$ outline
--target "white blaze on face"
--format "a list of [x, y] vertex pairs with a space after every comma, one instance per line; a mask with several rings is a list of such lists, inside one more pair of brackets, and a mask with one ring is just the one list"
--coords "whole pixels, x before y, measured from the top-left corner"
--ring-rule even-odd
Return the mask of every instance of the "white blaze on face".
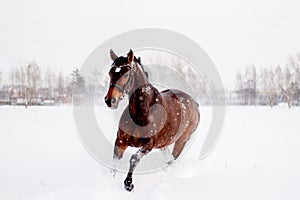
[[121, 68], [119, 67], [118, 66], [115, 70], [115, 72], [120, 72]]

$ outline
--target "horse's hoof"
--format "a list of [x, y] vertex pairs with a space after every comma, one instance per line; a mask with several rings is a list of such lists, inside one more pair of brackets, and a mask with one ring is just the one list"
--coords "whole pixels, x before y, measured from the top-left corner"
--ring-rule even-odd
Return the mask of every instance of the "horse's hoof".
[[131, 184], [129, 185], [125, 185], [124, 187], [127, 191], [131, 192], [133, 190], [134, 186], [135, 185]]
[[175, 160], [173, 160], [175, 159], [171, 160], [167, 162], [167, 166], [173, 166], [175, 164]]
[[127, 177], [124, 182], [124, 187], [127, 191], [131, 192], [133, 190], [134, 186], [132, 183], [132, 178], [128, 177]]
[[117, 172], [117, 170], [115, 169], [110, 169], [110, 172], [113, 178], [116, 176]]

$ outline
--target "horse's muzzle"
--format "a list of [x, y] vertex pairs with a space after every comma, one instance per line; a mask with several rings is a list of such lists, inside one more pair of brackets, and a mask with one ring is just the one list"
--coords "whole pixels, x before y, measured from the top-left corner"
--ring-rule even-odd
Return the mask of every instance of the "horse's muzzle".
[[105, 102], [109, 108], [110, 107], [112, 109], [113, 109], [117, 108], [118, 104], [118, 102], [114, 97], [108, 98], [106, 95], [105, 100]]

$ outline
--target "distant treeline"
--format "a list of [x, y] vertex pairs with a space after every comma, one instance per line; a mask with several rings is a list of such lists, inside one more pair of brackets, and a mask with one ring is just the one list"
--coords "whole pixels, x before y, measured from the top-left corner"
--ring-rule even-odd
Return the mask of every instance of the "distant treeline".
[[[49, 68], [43, 72], [36, 62], [32, 62], [27, 65], [22, 67], [12, 69], [7, 76], [8, 81], [3, 83], [3, 75], [0, 71], [0, 104], [21, 105], [47, 105], [68, 104], [72, 104], [72, 98], [76, 98], [76, 102], [87, 101], [90, 97], [102, 98], [107, 89], [107, 83], [102, 83], [103, 85], [96, 83], [101, 75], [100, 71], [96, 69], [87, 77], [83, 77], [76, 68], [65, 76], [61, 71], [57, 73]], [[264, 105], [275, 106], [282, 103], [286, 104], [290, 107], [300, 105], [300, 53], [289, 57], [285, 65], [258, 67], [254, 65], [247, 66], [244, 71], [236, 73], [236, 82], [234, 90], [227, 92], [226, 97], [227, 104], [234, 105]], [[205, 78], [196, 76], [189, 68], [185, 72], [180, 64], [174, 68], [183, 75], [193, 87], [194, 93], [198, 95], [197, 99], [202, 99], [202, 103], [209, 104], [209, 93], [206, 86]], [[161, 76], [161, 78], [165, 78], [169, 76], [162, 71], [158, 73], [149, 69], [150, 79], [154, 76]], [[173, 80], [173, 86], [176, 85], [176, 80]], [[176, 78], [176, 73], [171, 76]], [[95, 103], [103, 103], [101, 100]], [[95, 91], [95, 82], [97, 86]]]
[[238, 72], [236, 76], [236, 81], [235, 90], [230, 92], [228, 95], [228, 103], [232, 104], [245, 105], [268, 105], [273, 106], [277, 105], [281, 103], [286, 103], [289, 107], [294, 106], [299, 106], [300, 101], [300, 54], [298, 54], [289, 57], [285, 65], [281, 66], [280, 65], [272, 66], [260, 67], [258, 72], [255, 65], [248, 65], [243, 73]]
[[[11, 69], [8, 75], [9, 82], [3, 83], [3, 75], [0, 71], [0, 104], [21, 105], [44, 105], [67, 104], [72, 104], [72, 97], [79, 98], [83, 99], [86, 94], [94, 91], [90, 91], [91, 85], [90, 83], [97, 80], [99, 73], [97, 70], [89, 77], [85, 78], [80, 74], [78, 69], [75, 69], [67, 75], [65, 75], [61, 72], [57, 73], [48, 67], [42, 74], [42, 70], [36, 62], [32, 62], [27, 65], [22, 67], [16, 68]], [[75, 94], [73, 89], [76, 87]]]

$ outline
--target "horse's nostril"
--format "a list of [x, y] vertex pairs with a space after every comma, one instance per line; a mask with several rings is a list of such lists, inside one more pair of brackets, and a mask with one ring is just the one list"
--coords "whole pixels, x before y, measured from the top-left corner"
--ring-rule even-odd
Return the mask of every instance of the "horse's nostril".
[[111, 101], [109, 101], [109, 100], [106, 95], [105, 99], [105, 103], [110, 107], [111, 105]]
[[111, 99], [111, 104], [115, 104], [116, 102], [116, 100], [113, 96]]

